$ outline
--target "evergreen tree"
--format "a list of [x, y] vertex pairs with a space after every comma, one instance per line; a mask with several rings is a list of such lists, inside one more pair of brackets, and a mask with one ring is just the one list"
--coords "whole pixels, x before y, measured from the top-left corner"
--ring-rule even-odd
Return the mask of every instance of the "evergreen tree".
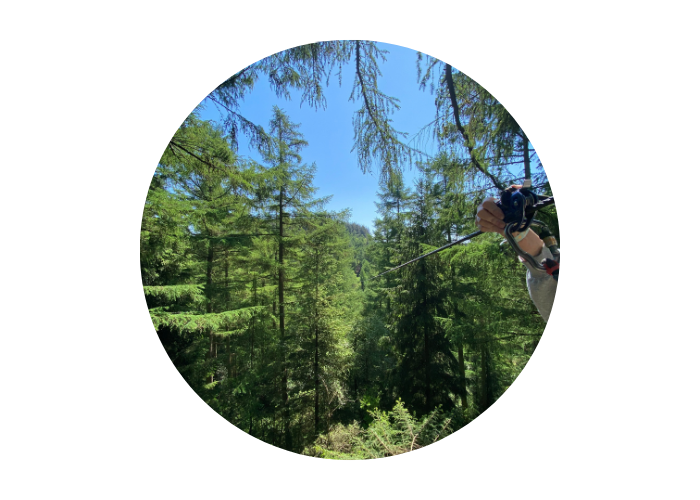
[[[300, 256], [299, 292], [297, 296], [298, 326], [300, 333], [302, 348], [300, 352], [305, 358], [307, 353], [313, 353], [309, 380], [313, 380], [314, 416], [314, 437], [328, 426], [333, 402], [342, 403], [346, 398], [341, 376], [347, 363], [347, 334], [355, 311], [352, 296], [357, 287], [356, 279], [350, 265], [351, 249], [346, 228], [338, 221], [329, 217], [317, 217], [307, 219], [304, 230], [304, 250]], [[296, 365], [305, 364], [302, 358]]]
[[290, 347], [287, 343], [285, 294], [289, 280], [294, 278], [287, 272], [293, 268], [285, 259], [295, 241], [295, 235], [289, 233], [294, 224], [289, 221], [293, 218], [301, 219], [312, 216], [311, 209], [322, 204], [324, 200], [312, 200], [314, 190], [311, 184], [315, 167], [303, 164], [300, 152], [307, 144], [298, 130], [299, 125], [291, 122], [286, 114], [275, 105], [269, 127], [271, 140], [267, 149], [263, 151], [265, 163], [269, 165], [264, 186], [270, 201], [264, 210], [275, 215], [277, 227], [277, 287], [278, 295], [276, 305], [273, 301], [273, 313], [278, 317], [281, 348], [281, 365], [282, 371], [281, 390], [283, 414], [285, 430], [285, 446], [290, 450], [292, 445], [290, 404], [289, 397], [289, 372], [288, 359]]
[[[408, 406], [423, 415], [440, 405], [447, 410], [454, 406], [452, 395], [458, 395], [464, 390], [459, 384], [457, 361], [451, 351], [449, 343], [438, 319], [446, 317], [447, 288], [444, 284], [440, 259], [422, 259], [412, 266], [405, 267], [400, 270], [401, 286], [401, 299], [396, 307], [396, 344], [398, 361], [395, 374], [398, 393]], [[431, 250], [439, 235], [432, 216], [434, 209], [426, 180], [421, 178], [416, 187], [416, 199], [407, 237], [403, 248], [403, 256], [407, 261], [412, 256]]]
[[[246, 184], [246, 175], [229, 150], [223, 132], [191, 115], [174, 136], [174, 141], [187, 150], [186, 154], [171, 144], [162, 157], [147, 200], [142, 228], [142, 248], [147, 248], [160, 240], [154, 240], [151, 228], [177, 228], [178, 238], [163, 238], [160, 242], [187, 240], [179, 246], [178, 261], [188, 263], [166, 273], [157, 271], [150, 264], [155, 260], [147, 256], [142, 261], [145, 290], [154, 323], [169, 354], [177, 363], [189, 383], [210, 404], [216, 405], [218, 393], [215, 387], [225, 378], [226, 362], [218, 358], [219, 340], [236, 333], [255, 311], [246, 305], [232, 310], [224, 309], [229, 291], [226, 287], [228, 262], [226, 252], [222, 252], [224, 227], [235, 224], [229, 213], [240, 212], [243, 201], [240, 191]], [[176, 225], [170, 210], [179, 212]], [[161, 255], [173, 254], [172, 250]]]

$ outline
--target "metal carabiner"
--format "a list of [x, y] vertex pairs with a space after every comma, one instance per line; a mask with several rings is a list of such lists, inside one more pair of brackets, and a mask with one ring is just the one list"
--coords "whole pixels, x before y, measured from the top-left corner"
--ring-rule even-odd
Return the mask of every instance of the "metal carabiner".
[[516, 253], [520, 257], [527, 262], [532, 266], [537, 269], [544, 271], [546, 270], [544, 266], [536, 261], [533, 256], [523, 250], [519, 245], [512, 233], [511, 230], [519, 224], [512, 222], [507, 224], [504, 230], [504, 235], [506, 239]]
[[[517, 224], [515, 223], [509, 223], [504, 230], [504, 236], [516, 253], [520, 257], [532, 266], [537, 269], [545, 271], [549, 273], [548, 269], [542, 263], [538, 263], [533, 256], [523, 250], [519, 245], [512, 233], [513, 229]], [[532, 218], [529, 225], [541, 227], [545, 232], [543, 234], [545, 246], [549, 249], [552, 254], [554, 261], [559, 262], [559, 252], [556, 239], [551, 233], [547, 227], [543, 222]], [[545, 233], [549, 236], [544, 237]]]

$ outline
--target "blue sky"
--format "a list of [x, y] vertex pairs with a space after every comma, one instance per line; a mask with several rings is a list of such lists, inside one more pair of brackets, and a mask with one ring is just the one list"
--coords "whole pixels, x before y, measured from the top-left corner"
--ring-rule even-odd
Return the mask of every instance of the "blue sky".
[[[353, 112], [360, 108], [360, 102], [349, 102], [353, 79], [353, 67], [345, 66], [341, 87], [336, 78], [331, 78], [329, 86], [324, 89], [328, 107], [317, 111], [305, 104], [300, 107], [300, 95], [292, 93], [292, 100], [278, 99], [264, 80], [260, 80], [253, 91], [241, 105], [240, 113], [250, 120], [267, 128], [274, 104], [283, 109], [293, 122], [301, 125], [299, 129], [309, 144], [302, 152], [303, 162], [309, 164], [316, 163], [317, 170], [314, 184], [318, 188], [317, 197], [333, 196], [326, 208], [337, 211], [348, 208], [352, 210], [351, 221], [373, 228], [373, 220], [377, 217], [375, 204], [378, 187], [378, 173], [363, 174], [358, 166], [356, 153], [352, 151], [354, 133], [352, 123]], [[429, 90], [419, 91], [417, 80], [416, 52], [396, 45], [378, 44], [382, 48], [388, 50], [387, 61], [380, 66], [382, 75], [379, 80], [379, 87], [386, 94], [399, 99], [401, 108], [392, 117], [394, 126], [397, 130], [409, 133], [408, 142], [426, 125], [435, 119], [434, 97]], [[410, 144], [429, 154], [437, 153], [437, 145], [424, 133], [420, 140], [416, 139]], [[249, 149], [244, 137], [239, 146], [239, 153], [260, 162], [260, 157], [253, 149]], [[219, 121], [220, 115], [210, 104], [200, 116], [204, 119]], [[413, 169], [405, 171], [406, 184], [411, 185], [417, 170]]]

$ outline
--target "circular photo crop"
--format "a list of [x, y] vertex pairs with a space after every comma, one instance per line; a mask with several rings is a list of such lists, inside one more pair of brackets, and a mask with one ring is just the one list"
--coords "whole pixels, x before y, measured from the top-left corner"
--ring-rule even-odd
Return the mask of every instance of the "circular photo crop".
[[264, 442], [300, 454], [329, 459], [372, 459], [407, 453], [447, 437], [481, 415], [504, 394], [526, 365], [541, 338], [554, 301], [559, 269], [558, 225], [552, 190], [538, 156], [524, 131], [498, 100], [466, 74], [438, 59], [402, 47], [363, 40], [317, 42], [285, 50], [243, 68], [218, 86], [186, 118], [165, 147], [149, 187], [141, 224], [141, 270], [146, 300], [157, 335], [179, 373], [204, 402], [233, 425]]

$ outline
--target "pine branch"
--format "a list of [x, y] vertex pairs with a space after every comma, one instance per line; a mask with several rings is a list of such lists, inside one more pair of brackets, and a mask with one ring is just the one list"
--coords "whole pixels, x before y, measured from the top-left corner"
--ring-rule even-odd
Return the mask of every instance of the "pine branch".
[[174, 153], [176, 153], [172, 150], [172, 146], [174, 146], [201, 162], [212, 168], [223, 172], [229, 174], [226, 170], [209, 162], [209, 161], [205, 160], [194, 153], [190, 151], [173, 140], [171, 139], [169, 142], [169, 146]]
[[541, 338], [541, 334], [533, 334], [517, 333], [513, 332], [506, 336], [501, 337], [497, 337], [481, 341], [471, 341], [465, 342], [470, 345], [475, 345], [484, 344], [496, 341], [502, 340], [506, 340], [511, 339], [515, 337], [534, 337]]

